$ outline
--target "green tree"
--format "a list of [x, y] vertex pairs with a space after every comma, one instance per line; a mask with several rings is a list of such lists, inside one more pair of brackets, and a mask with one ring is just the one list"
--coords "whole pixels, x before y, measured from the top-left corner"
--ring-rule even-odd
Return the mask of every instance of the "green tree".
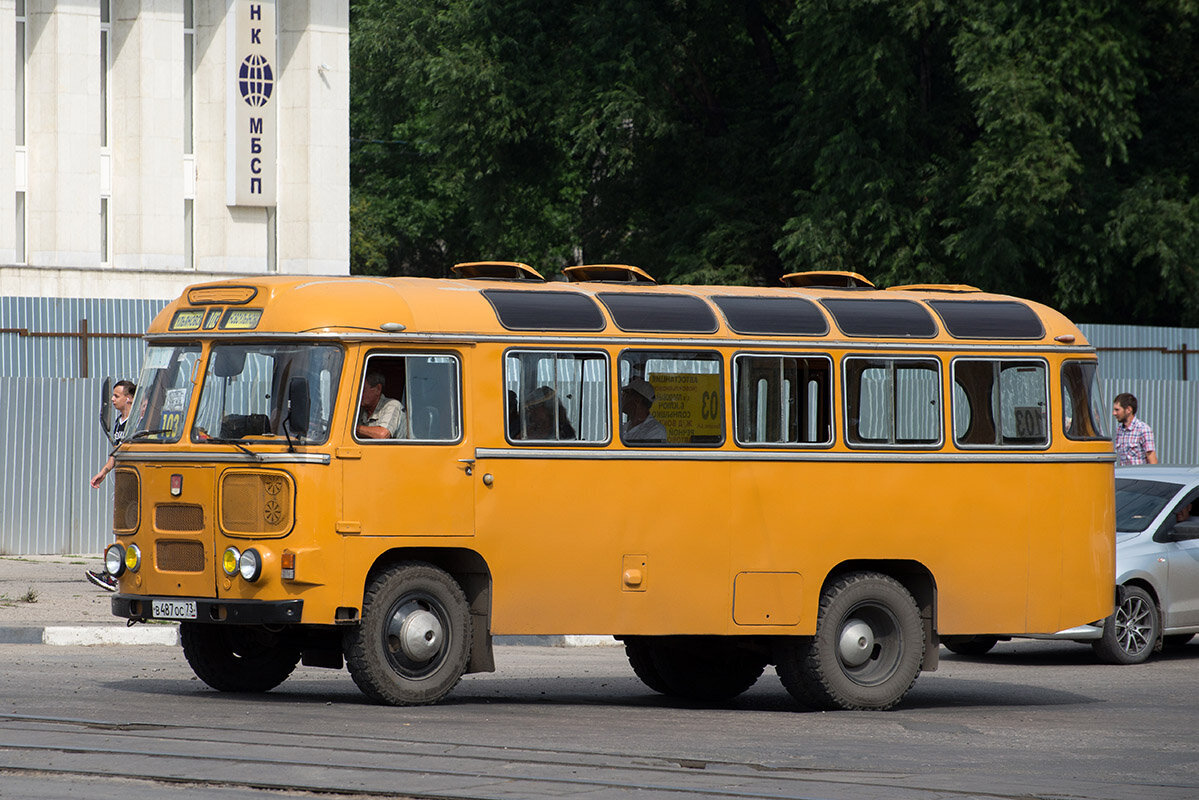
[[545, 272], [580, 261], [635, 263], [666, 281], [773, 282], [786, 271], [855, 269], [884, 285], [913, 282], [962, 282], [1039, 299], [1091, 320], [1199, 323], [1199, 304], [1186, 302], [1199, 286], [1196, 125], [1199, 115], [1194, 0], [1098, 0], [990, 3], [979, 0], [741, 0], [606, 0], [548, 5], [520, 0], [445, 0], [424, 4], [386, 0], [353, 0], [351, 7], [352, 109], [352, 268], [359, 272], [442, 275], [453, 261], [485, 258], [525, 260]]

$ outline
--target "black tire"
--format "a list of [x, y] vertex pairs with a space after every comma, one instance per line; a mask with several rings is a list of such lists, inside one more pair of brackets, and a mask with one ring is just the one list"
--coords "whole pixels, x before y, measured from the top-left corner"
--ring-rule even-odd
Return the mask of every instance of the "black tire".
[[1104, 620], [1102, 637], [1091, 644], [1098, 659], [1104, 663], [1123, 665], [1139, 664], [1147, 660], [1159, 643], [1161, 632], [1160, 616], [1156, 604], [1151, 596], [1139, 586], [1130, 585], [1117, 587], [1115, 613]]
[[924, 658], [924, 633], [919, 611], [910, 593], [897, 581], [880, 573], [856, 572], [843, 576], [825, 590], [820, 603], [815, 636], [789, 639], [779, 646], [776, 669], [786, 689], [799, 703], [812, 709], [881, 710], [892, 708], [906, 695], [918, 675]]
[[1173, 635], [1166, 635], [1162, 637], [1162, 643], [1163, 649], [1174, 651], [1180, 649], [1189, 643], [1196, 634], [1175, 634]]
[[361, 621], [358, 626], [347, 631], [343, 644], [347, 666], [354, 681], [365, 694], [377, 702], [394, 705], [415, 705], [435, 703], [447, 695], [459, 681], [467, 666], [471, 647], [471, 626], [467, 601], [461, 587], [449, 574], [427, 563], [404, 562], [389, 567], [376, 575], [366, 590]]
[[653, 649], [652, 640], [644, 637], [627, 637], [624, 641], [626, 655], [634, 672], [644, 685], [656, 692], [665, 695], [670, 694], [670, 690], [659, 673], [653, 659]]
[[649, 647], [655, 674], [665, 688], [663, 693], [672, 697], [707, 702], [728, 700], [741, 694], [753, 686], [764, 670], [767, 661], [766, 656], [739, 646], [733, 641], [723, 637], [707, 636], [652, 637]]
[[182, 622], [180, 626], [180, 638], [185, 657], [197, 676], [209, 686], [221, 692], [265, 692], [276, 687], [290, 676], [300, 659], [300, 649], [282, 633], [272, 631], [260, 626], [222, 625], [191, 622]]
[[992, 636], [979, 635], [975, 636], [963, 636], [945, 637], [940, 641], [947, 649], [956, 654], [967, 656], [982, 656], [989, 652], [998, 642], [998, 637]]

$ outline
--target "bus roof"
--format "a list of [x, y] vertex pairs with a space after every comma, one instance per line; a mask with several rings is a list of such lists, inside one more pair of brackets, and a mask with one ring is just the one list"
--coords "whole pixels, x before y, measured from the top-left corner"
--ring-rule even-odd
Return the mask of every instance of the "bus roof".
[[842, 340], [953, 342], [1001, 342], [1087, 346], [1086, 338], [1064, 315], [1041, 304], [960, 285], [923, 285], [888, 289], [858, 286], [837, 287], [816, 285], [775, 287], [660, 285], [647, 282], [557, 281], [352, 277], [258, 277], [193, 285], [162, 311], [150, 326], [149, 334], [198, 335], [296, 333], [378, 336], [401, 333], [471, 338], [486, 335], [553, 333], [606, 338], [631, 335], [721, 339]]

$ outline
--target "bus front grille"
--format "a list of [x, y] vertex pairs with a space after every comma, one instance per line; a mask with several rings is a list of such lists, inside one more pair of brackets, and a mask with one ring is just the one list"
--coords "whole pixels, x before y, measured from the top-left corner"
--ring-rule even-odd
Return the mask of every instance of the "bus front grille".
[[204, 529], [203, 508], [198, 505], [176, 504], [160, 504], [155, 507], [155, 529], [162, 531], [175, 531], [198, 532]]
[[192, 541], [160, 540], [156, 543], [155, 554], [155, 562], [158, 569], [162, 571], [183, 572], [202, 572], [205, 568], [205, 559], [203, 543]]

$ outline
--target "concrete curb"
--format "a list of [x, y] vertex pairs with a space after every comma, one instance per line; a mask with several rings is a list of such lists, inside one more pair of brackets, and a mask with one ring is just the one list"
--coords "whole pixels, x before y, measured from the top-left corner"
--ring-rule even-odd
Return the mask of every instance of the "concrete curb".
[[[139, 625], [134, 627], [105, 625], [77, 626], [0, 626], [0, 644], [38, 644], [64, 646], [133, 645], [179, 646], [178, 625]], [[495, 645], [567, 647], [619, 646], [619, 642], [609, 636], [583, 635], [552, 635], [548, 636], [495, 636]]]
[[45, 626], [0, 627], [0, 644], [37, 644], [71, 646], [116, 645], [158, 645], [175, 646], [179, 644], [178, 627], [174, 625], [164, 626], [157, 625], [136, 627], [110, 626]]

